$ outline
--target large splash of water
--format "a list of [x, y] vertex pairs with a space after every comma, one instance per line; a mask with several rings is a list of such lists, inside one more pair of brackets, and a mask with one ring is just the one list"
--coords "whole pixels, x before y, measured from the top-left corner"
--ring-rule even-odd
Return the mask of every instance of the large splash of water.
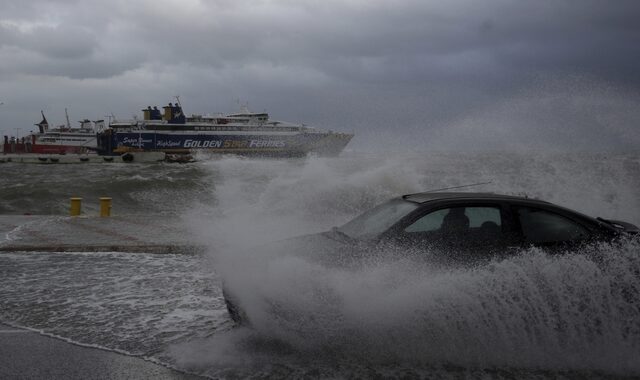
[[553, 256], [534, 249], [525, 250], [508, 259], [473, 268], [442, 270], [408, 260], [374, 261], [355, 269], [328, 267], [305, 258], [304, 252], [288, 252], [284, 255], [269, 256], [263, 247], [266, 242], [329, 228], [382, 201], [400, 194], [490, 180], [493, 184], [476, 190], [535, 195], [591, 214], [637, 222], [639, 206], [636, 191], [640, 178], [640, 162], [636, 156], [571, 155], [565, 156], [486, 154], [472, 156], [408, 154], [404, 155], [359, 155], [334, 159], [314, 158], [297, 161], [262, 161], [228, 158], [206, 163], [222, 179], [216, 187], [217, 204], [205, 212], [192, 212], [193, 229], [210, 245], [217, 270], [230, 281], [260, 335], [282, 341], [302, 353], [374, 364], [403, 363], [490, 368], [518, 367], [559, 370], [602, 370], [610, 372], [638, 373], [640, 352], [640, 247], [633, 241], [615, 246], [598, 245], [576, 254]]
[[637, 359], [640, 354], [640, 245], [630, 242], [620, 247], [602, 246], [589, 248], [593, 251], [554, 257], [536, 250], [524, 251], [512, 258], [471, 269], [439, 270], [410, 261], [384, 261], [352, 270], [329, 268], [298, 258], [271, 259], [266, 267], [247, 268], [243, 274], [245, 287], [237, 288], [255, 329], [266, 336], [283, 340], [301, 351], [327, 354], [375, 363], [404, 362], [435, 365], [448, 364], [473, 367], [515, 367], [557, 369], [591, 369], [615, 371], [640, 371]]

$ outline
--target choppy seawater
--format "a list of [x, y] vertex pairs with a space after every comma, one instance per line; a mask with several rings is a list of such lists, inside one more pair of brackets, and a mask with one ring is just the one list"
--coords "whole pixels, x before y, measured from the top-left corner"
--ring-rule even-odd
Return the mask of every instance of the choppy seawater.
[[[479, 182], [493, 182], [473, 190], [531, 195], [594, 215], [640, 223], [640, 155], [500, 153], [466, 154], [404, 153], [400, 154], [346, 153], [340, 157], [287, 160], [266, 160], [225, 157], [190, 164], [0, 165], [0, 214], [66, 214], [70, 195], [89, 199], [111, 195], [115, 214], [158, 214], [181, 217], [198, 240], [210, 248], [204, 256], [113, 253], [0, 253], [0, 321], [40, 330], [74, 342], [125, 352], [212, 377], [336, 377], [555, 378], [640, 376], [640, 246], [634, 241], [615, 247], [597, 246], [580, 255], [550, 256], [535, 250], [523, 251], [516, 257], [478, 268], [444, 272], [401, 262], [381, 262], [353, 271], [323, 268], [300, 259], [271, 262], [266, 272], [261, 264], [260, 246], [272, 240], [328, 229], [395, 195]], [[299, 317], [285, 321], [269, 315], [269, 305], [255, 304], [262, 316], [254, 330], [232, 328], [223, 304], [219, 276], [235, 276], [250, 284], [257, 281], [262, 294], [297, 309]], [[229, 258], [240, 258], [241, 265], [221, 266]], [[331, 294], [329, 301], [317, 294]]]

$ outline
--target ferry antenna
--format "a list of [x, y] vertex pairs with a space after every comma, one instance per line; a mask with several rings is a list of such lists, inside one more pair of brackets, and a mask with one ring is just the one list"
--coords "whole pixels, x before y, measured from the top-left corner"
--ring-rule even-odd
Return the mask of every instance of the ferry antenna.
[[65, 115], [66, 121], [66, 125], [68, 129], [71, 129], [71, 127], [68, 114], [67, 108], [65, 108]]

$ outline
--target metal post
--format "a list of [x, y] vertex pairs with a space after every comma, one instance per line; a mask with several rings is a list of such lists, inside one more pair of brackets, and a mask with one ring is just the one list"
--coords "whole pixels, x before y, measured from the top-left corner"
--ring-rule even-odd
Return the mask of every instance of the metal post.
[[81, 212], [81, 206], [82, 198], [77, 197], [73, 197], [71, 198], [70, 199], [70, 215], [73, 216], [79, 216]]
[[109, 217], [111, 213], [112, 203], [111, 204], [112, 198], [108, 197], [101, 197], [100, 200], [100, 216], [103, 217]]

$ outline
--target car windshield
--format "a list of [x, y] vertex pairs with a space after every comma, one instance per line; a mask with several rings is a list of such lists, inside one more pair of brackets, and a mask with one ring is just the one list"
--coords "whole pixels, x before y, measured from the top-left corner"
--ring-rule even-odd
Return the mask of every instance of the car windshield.
[[398, 199], [380, 205], [366, 212], [338, 228], [339, 231], [353, 238], [366, 239], [371, 239], [385, 231], [403, 217], [407, 215], [418, 207], [418, 204]]

